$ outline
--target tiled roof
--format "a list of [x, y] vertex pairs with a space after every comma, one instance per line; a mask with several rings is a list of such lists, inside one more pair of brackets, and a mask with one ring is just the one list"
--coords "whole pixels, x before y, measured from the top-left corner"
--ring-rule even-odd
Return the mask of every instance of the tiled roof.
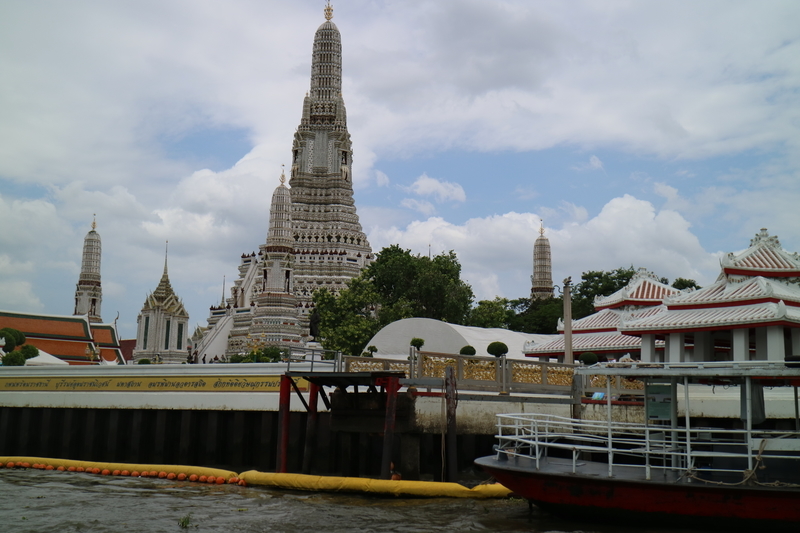
[[746, 326], [756, 326], [779, 322], [792, 322], [800, 326], [800, 308], [787, 306], [782, 302], [776, 303], [768, 302], [759, 304], [740, 306], [691, 309], [666, 310], [648, 317], [635, 320], [626, 321], [620, 326], [620, 331], [633, 334], [645, 332], [675, 331], [699, 329], [728, 329]]
[[29, 338], [26, 342], [56, 357], [69, 361], [87, 361], [91, 360], [86, 356], [86, 349], [89, 342], [83, 341], [70, 341], [50, 339]]
[[[617, 309], [603, 309], [589, 316], [573, 321], [573, 331], [575, 334], [603, 332], [611, 331], [616, 332], [621, 322], [621, 316], [628, 316], [629, 318], [639, 318], [651, 315], [662, 311], [664, 306], [650, 306], [632, 312], [628, 312]], [[563, 332], [564, 328], [563, 321], [559, 320], [558, 325], [558, 331]]]
[[[636, 351], [640, 349], [641, 345], [641, 337], [626, 335], [618, 333], [598, 333], [594, 334], [585, 334], [573, 335], [572, 342], [573, 353], [588, 351], [602, 352], [627, 350]], [[555, 354], [564, 353], [565, 349], [564, 336], [562, 335], [557, 338], [547, 343], [536, 345], [525, 350], [524, 354], [529, 355], [546, 354], [550, 353]], [[663, 347], [663, 341], [657, 341], [657, 347]]]
[[678, 308], [686, 306], [700, 306], [704, 304], [717, 305], [723, 303], [734, 304], [757, 300], [770, 300], [800, 303], [800, 287], [775, 279], [765, 278], [761, 276], [757, 276], [738, 280], [721, 279], [713, 284], [693, 292], [681, 294], [667, 299], [665, 302], [669, 308]]
[[751, 241], [750, 248], [738, 254], [730, 253], [721, 259], [721, 266], [725, 272], [745, 274], [749, 271], [760, 272], [768, 276], [780, 276], [785, 275], [796, 276], [800, 275], [800, 254], [783, 251], [777, 236], [770, 236], [766, 229], [762, 229]]
[[7, 327], [19, 330], [27, 336], [39, 336], [43, 337], [82, 340], [91, 340], [88, 322], [84, 316], [58, 316], [17, 313], [6, 311], [0, 311], [0, 329]]
[[660, 282], [656, 275], [640, 267], [625, 287], [608, 296], [599, 297], [595, 298], [594, 306], [597, 310], [625, 305], [658, 305], [667, 296], [678, 294], [679, 290]]

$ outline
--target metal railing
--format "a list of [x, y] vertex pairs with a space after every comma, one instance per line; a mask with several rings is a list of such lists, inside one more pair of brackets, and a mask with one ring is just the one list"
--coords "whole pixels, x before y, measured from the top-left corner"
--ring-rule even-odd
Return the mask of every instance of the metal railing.
[[[622, 467], [639, 471], [643, 479], [651, 480], [656, 473], [671, 474], [673, 480], [719, 482], [720, 477], [735, 480], [741, 475], [740, 482], [757, 483], [758, 470], [763, 464], [763, 458], [800, 461], [800, 433], [789, 431], [677, 427], [617, 422], [580, 420], [552, 415], [531, 413], [523, 414], [498, 415], [497, 458], [526, 457], [532, 460], [538, 470], [552, 451], [557, 450], [571, 454], [571, 471], [578, 474], [589, 462], [580, 458], [582, 454], [597, 454], [607, 461], [609, 478], [614, 476], [615, 469]], [[773, 469], [767, 474], [774, 479], [784, 473]]]

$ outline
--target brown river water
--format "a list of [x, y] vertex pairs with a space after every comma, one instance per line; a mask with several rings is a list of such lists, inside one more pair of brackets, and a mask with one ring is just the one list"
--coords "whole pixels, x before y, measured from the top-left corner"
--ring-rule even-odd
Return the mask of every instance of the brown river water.
[[80, 473], [34, 470], [4, 470], [0, 470], [0, 533], [33, 532], [272, 532], [300, 532], [311, 533], [334, 532], [479, 532], [650, 533], [698, 533], [690, 529], [664, 529], [642, 524], [627, 526], [572, 522], [536, 512], [529, 514], [527, 502], [520, 500], [407, 499], [283, 491], [250, 486], [196, 484], [148, 478], [109, 477]]

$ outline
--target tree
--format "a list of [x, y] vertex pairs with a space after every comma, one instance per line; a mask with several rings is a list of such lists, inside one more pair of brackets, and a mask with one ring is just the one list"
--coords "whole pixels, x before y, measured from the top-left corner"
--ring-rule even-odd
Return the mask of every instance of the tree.
[[[16, 329], [7, 327], [0, 330], [0, 336], [5, 332], [9, 334], [13, 337], [16, 346], [20, 346], [26, 343], [26, 339], [25, 334]], [[4, 351], [10, 351], [9, 349]]]
[[26, 361], [25, 357], [21, 351], [16, 350], [6, 354], [2, 359], [3, 366], [24, 366]]
[[137, 364], [141, 365], [146, 364], [151, 364], [151, 360], [147, 358], [142, 358], [137, 361]]
[[364, 347], [380, 328], [375, 311], [378, 304], [378, 298], [373, 285], [360, 277], [351, 280], [347, 289], [343, 290], [336, 296], [325, 288], [315, 291], [313, 300], [320, 317], [320, 332], [321, 342], [326, 350], [340, 351], [345, 354], [354, 355], [361, 354]]
[[596, 364], [598, 361], [598, 356], [593, 352], [583, 352], [579, 357], [579, 361], [586, 366], [590, 366]]
[[464, 355], [471, 356], [476, 355], [476, 350], [473, 346], [469, 345], [465, 345], [467, 346], [462, 347], [459, 352], [460, 355]]
[[356, 278], [349, 281], [348, 287], [336, 295], [324, 288], [315, 291], [313, 299], [320, 318], [319, 330], [321, 342], [326, 349], [341, 351], [348, 354], [361, 354], [365, 345], [383, 326], [400, 319], [415, 317], [432, 318], [460, 324], [464, 322], [473, 300], [472, 288], [460, 279], [461, 267], [453, 251], [430, 258], [412, 254], [396, 245], [392, 245], [383, 249], [375, 260]]
[[609, 296], [629, 283], [636, 271], [633, 266], [626, 268], [618, 268], [612, 271], [590, 271], [582, 273], [580, 282], [574, 287], [572, 295], [572, 313], [573, 319], [579, 319], [594, 313], [594, 299], [599, 296]]
[[454, 252], [443, 253], [430, 258], [418, 255], [414, 257], [409, 250], [404, 250], [395, 244], [381, 250], [376, 260], [363, 272], [361, 277], [372, 284], [380, 302], [379, 318], [382, 325], [404, 318], [419, 317], [436, 319], [458, 324], [463, 324], [473, 300], [472, 288], [460, 279], [461, 266]]
[[11, 328], [4, 328], [0, 330], [0, 337], [5, 338], [5, 345], [2, 347], [4, 352], [9, 353], [13, 351], [19, 344], [23, 344], [17, 342], [18, 337], [15, 332], [18, 331]]
[[18, 351], [22, 353], [26, 360], [35, 357], [39, 355], [39, 349], [35, 346], [28, 344], [24, 344], [26, 345], [21, 346]]
[[679, 290], [683, 290], [689, 288], [698, 289], [702, 288], [694, 281], [696, 280], [679, 277], [674, 280], [671, 286]]
[[409, 344], [419, 351], [425, 343], [424, 339], [415, 337], [410, 340]]
[[508, 329], [511, 321], [516, 313], [509, 307], [510, 303], [508, 299], [495, 296], [495, 300], [482, 300], [478, 302], [477, 306], [471, 309], [466, 321], [466, 325], [485, 328], [503, 328]]
[[508, 348], [506, 344], [498, 341], [494, 341], [487, 346], [487, 352], [492, 355], [496, 357], [500, 357], [508, 353]]
[[510, 301], [509, 306], [513, 314], [509, 321], [509, 329], [515, 331], [542, 334], [556, 334], [558, 319], [563, 317], [563, 299], [551, 297], [546, 299], [536, 299], [522, 298]]

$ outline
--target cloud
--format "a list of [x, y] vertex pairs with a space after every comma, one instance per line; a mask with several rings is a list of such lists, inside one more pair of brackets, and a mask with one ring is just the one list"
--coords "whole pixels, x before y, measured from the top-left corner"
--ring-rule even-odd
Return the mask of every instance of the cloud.
[[445, 181], [441, 181], [430, 177], [426, 174], [421, 174], [409, 188], [413, 192], [418, 195], [426, 197], [433, 196], [438, 203], [443, 203], [447, 201], [462, 202], [466, 201], [466, 193], [460, 184]]
[[422, 200], [418, 200], [410, 198], [406, 198], [401, 201], [401, 206], [405, 207], [429, 216], [433, 214], [436, 210], [434, 206], [430, 202]]
[[[554, 283], [568, 276], [579, 279], [582, 272], [592, 270], [609, 270], [626, 266], [646, 267], [661, 276], [692, 278], [703, 284], [711, 283], [718, 273], [718, 255], [705, 251], [690, 230], [690, 224], [676, 212], [669, 210], [657, 210], [651, 203], [627, 195], [610, 200], [594, 218], [567, 224], [560, 228], [549, 227], [546, 234], [550, 241], [552, 251]], [[463, 275], [473, 287], [477, 299], [490, 299], [497, 295], [513, 298], [529, 295], [533, 245], [538, 235], [539, 217], [534, 213], [512, 213], [481, 218], [473, 218], [460, 225], [448, 222], [439, 217], [414, 222], [403, 228], [395, 227], [371, 231], [369, 238], [376, 250], [390, 244], [396, 243], [417, 253], [427, 253], [429, 244], [435, 254], [455, 249], [463, 268]]]
[[581, 171], [588, 170], [604, 170], [603, 162], [596, 156], [592, 155], [587, 163], [576, 165], [572, 167], [575, 170]]
[[376, 182], [379, 187], [386, 187], [390, 184], [390, 180], [388, 176], [383, 172], [379, 170], [375, 171], [376, 178]]

